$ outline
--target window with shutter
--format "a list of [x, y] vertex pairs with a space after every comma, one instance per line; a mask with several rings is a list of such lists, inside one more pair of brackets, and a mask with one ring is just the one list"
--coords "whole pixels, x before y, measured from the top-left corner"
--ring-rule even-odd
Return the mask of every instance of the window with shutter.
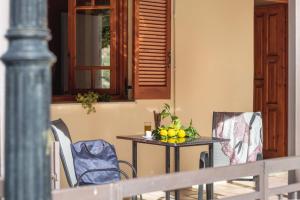
[[170, 54], [171, 44], [171, 0], [135, 0], [135, 22], [134, 59], [134, 70], [135, 74], [134, 79], [134, 93], [136, 99], [166, 99], [170, 98], [171, 78], [170, 68], [171, 58]]
[[[57, 56], [57, 64], [52, 68], [53, 76], [53, 101], [74, 101], [74, 97], [77, 93], [91, 91], [103, 94], [110, 94], [114, 100], [121, 100], [132, 99], [131, 90], [133, 85], [134, 99], [169, 99], [171, 86], [170, 70], [171, 28], [171, 0], [73, 0], [61, 1], [65, 4], [57, 4], [57, 0], [49, 0], [51, 6], [49, 6], [49, 12], [53, 17], [49, 18], [51, 31], [54, 33], [54, 38], [50, 43], [50, 48]], [[133, 66], [128, 64], [128, 60], [133, 56]], [[134, 29], [133, 33], [127, 30], [132, 28]], [[129, 49], [134, 51], [128, 53]]]

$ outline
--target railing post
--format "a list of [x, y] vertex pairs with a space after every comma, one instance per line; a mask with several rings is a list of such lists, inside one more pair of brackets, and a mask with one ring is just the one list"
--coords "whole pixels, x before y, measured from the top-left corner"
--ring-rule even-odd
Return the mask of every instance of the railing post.
[[6, 113], [5, 136], [5, 200], [15, 200], [19, 199], [28, 200], [38, 199], [42, 200], [51, 199], [50, 168], [50, 162], [49, 151], [47, 147], [47, 134], [49, 123], [49, 107], [51, 95], [51, 84], [50, 67], [54, 60], [54, 56], [49, 52], [47, 42], [50, 38], [49, 31], [47, 27], [47, 0], [10, 0], [10, 29], [8, 30], [7, 37], [9, 41], [9, 48], [2, 59], [6, 66]]
[[259, 173], [259, 181], [256, 181], [256, 185], [258, 183], [259, 184], [258, 187], [256, 186], [256, 190], [259, 189], [261, 199], [259, 200], [264, 200], [268, 199], [268, 190], [269, 186], [268, 181], [268, 173], [266, 167], [266, 161], [261, 161], [263, 162], [262, 164], [262, 168]]

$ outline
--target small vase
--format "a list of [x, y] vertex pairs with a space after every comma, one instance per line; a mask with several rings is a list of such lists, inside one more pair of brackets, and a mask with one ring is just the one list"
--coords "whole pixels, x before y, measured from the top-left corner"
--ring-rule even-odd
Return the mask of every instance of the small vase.
[[155, 129], [158, 129], [160, 127], [161, 121], [161, 117], [160, 113], [158, 113], [155, 111], [153, 111], [154, 115]]

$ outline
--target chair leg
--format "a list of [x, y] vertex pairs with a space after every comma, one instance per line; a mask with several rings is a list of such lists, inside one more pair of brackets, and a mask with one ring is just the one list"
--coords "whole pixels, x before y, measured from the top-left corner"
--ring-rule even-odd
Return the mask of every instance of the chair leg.
[[257, 156], [257, 161], [262, 160], [263, 160], [263, 157], [262, 153], [258, 153]]
[[[208, 163], [208, 153], [206, 152], [201, 152], [200, 157], [199, 164], [199, 168], [201, 169], [206, 167]], [[198, 200], [203, 200], [203, 185], [198, 185]]]

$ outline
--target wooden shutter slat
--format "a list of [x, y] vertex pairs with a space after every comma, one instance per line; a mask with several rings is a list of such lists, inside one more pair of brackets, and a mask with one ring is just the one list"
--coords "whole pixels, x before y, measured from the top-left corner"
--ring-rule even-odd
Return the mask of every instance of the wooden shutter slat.
[[143, 35], [156, 35], [161, 36], [165, 36], [167, 35], [163, 32], [159, 32], [149, 31], [140, 31], [139, 33]]
[[166, 29], [154, 27], [141, 26], [140, 29], [142, 31], [150, 31], [161, 32], [165, 33], [166, 31]]
[[[141, 60], [140, 63], [143, 64], [154, 64], [152, 65], [159, 64], [164, 64], [165, 62], [160, 61], [146, 60]], [[153, 67], [155, 67], [154, 65]]]
[[140, 79], [143, 80], [143, 79], [148, 80], [162, 80], [164, 81], [166, 77], [165, 75], [157, 74], [139, 74]]
[[144, 38], [151, 38], [158, 39], [162, 39], [166, 40], [167, 38], [167, 36], [165, 35], [159, 35], [145, 34], [140, 34], [139, 38], [141, 39]]
[[161, 18], [158, 16], [156, 16], [152, 15], [154, 16], [144, 15], [142, 16], [138, 16], [140, 19], [145, 20], [160, 21], [166, 22], [166, 18]]
[[151, 84], [160, 83], [161, 84], [165, 84], [165, 80], [167, 80], [163, 78], [161, 79], [152, 79], [154, 78], [150, 79], [144, 78], [140, 78], [140, 81], [144, 86], [146, 83]]
[[143, 70], [147, 68], [154, 70], [156, 69], [159, 70], [157, 69], [161, 70], [165, 70], [165, 65], [161, 65], [157, 64], [153, 66], [154, 65], [150, 64], [144, 63], [145, 64], [141, 63], [140, 65], [141, 67], [139, 68]]
[[135, 0], [135, 38], [134, 67], [135, 71], [134, 92], [136, 99], [166, 99], [170, 98], [170, 63], [169, 54], [170, 56], [171, 38], [171, 0]]
[[139, 53], [139, 56], [144, 56], [153, 57], [157, 56], [160, 57], [164, 57], [165, 55], [166, 54], [156, 53]]
[[165, 47], [166, 45], [166, 43], [157, 42], [157, 43], [152, 42], [140, 41], [141, 46], [142, 45], [153, 46], [160, 46]]
[[[152, 87], [157, 86], [155, 87], [160, 86], [165, 86], [165, 84], [163, 82], [159, 83], [161, 82], [152, 83], [142, 82], [141, 81], [140, 86], [154, 86]], [[151, 97], [147, 97], [150, 99], [151, 99]], [[160, 99], [158, 97], [155, 98]], [[148, 95], [143, 95], [146, 96]], [[141, 97], [140, 99], [142, 99]], [[145, 97], [144, 99], [146, 99]], [[153, 97], [152, 99], [154, 99]]]
[[154, 74], [157, 75], [163, 75], [161, 74], [165, 75], [165, 71], [147, 71], [142, 70], [138, 73], [140, 74], [147, 75], [149, 74], [150, 75]]
[[163, 50], [155, 49], [148, 49], [142, 48], [144, 49], [140, 49], [139, 52], [144, 53], [160, 53], [164, 54], [165, 52], [164, 48]]
[[157, 2], [160, 3], [164, 3], [167, 1], [163, 0], [141, 0], [141, 2], [155, 2], [153, 3]]
[[165, 39], [156, 39], [144, 37], [142, 38], [140, 38], [139, 41], [143, 42], [141, 41], [147, 42], [160, 43], [164, 43], [165, 41]]
[[155, 13], [144, 13], [139, 16], [152, 17], [166, 17], [166, 15]]
[[148, 20], [142, 19], [144, 20], [139, 20], [139, 23], [142, 24], [153, 24], [164, 25], [165, 27], [166, 23], [165, 21], [158, 21], [152, 20], [146, 19]]
[[150, 60], [161, 61], [166, 62], [166, 57], [157, 57], [159, 56], [155, 57], [151, 56], [153, 57], [149, 56], [141, 56], [140, 54], [140, 58], [144, 60]]
[[157, 28], [160, 29], [158, 28], [164, 29], [165, 25], [149, 24], [141, 24], [140, 22], [140, 26], [142, 27], [146, 27], [150, 28], [149, 27], [153, 28]]
[[155, 50], [166, 50], [166, 48], [165, 47], [157, 46], [143, 46], [143, 49], [153, 50], [157, 49]]

